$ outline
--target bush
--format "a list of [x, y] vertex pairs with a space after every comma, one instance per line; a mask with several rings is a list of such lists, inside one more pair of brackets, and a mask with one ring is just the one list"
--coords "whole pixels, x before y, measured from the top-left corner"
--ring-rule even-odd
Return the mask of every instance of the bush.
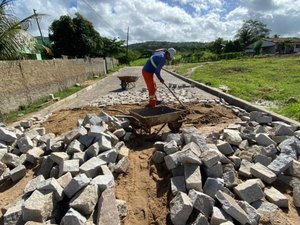
[[216, 54], [209, 51], [202, 51], [204, 52], [192, 53], [182, 55], [182, 57], [179, 61], [179, 62], [184, 63], [196, 63], [206, 61], [213, 61], [234, 59], [238, 59], [246, 57], [246, 54], [243, 52], [235, 52], [219, 54]]

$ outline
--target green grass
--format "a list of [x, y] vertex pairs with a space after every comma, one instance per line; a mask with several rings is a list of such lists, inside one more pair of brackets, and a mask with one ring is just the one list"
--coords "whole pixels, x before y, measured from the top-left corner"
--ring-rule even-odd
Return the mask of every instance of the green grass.
[[143, 66], [146, 62], [148, 59], [149, 58], [144, 58], [140, 59], [130, 62], [130, 66]]
[[84, 87], [85, 89], [85, 86], [81, 86], [77, 87], [78, 86], [75, 86], [71, 87], [66, 90], [58, 92], [54, 94], [54, 97], [58, 97], [59, 99], [63, 99], [83, 89]]
[[19, 110], [11, 112], [7, 114], [4, 114], [3, 118], [5, 123], [9, 123], [17, 121], [20, 115], [25, 115], [30, 113], [35, 112], [44, 108], [48, 100], [46, 99], [48, 98], [43, 98], [27, 106], [21, 106], [20, 105]]
[[285, 104], [277, 109], [272, 110], [276, 112], [278, 112], [277, 113], [293, 119], [299, 121], [300, 121], [300, 103], [293, 103], [291, 104]]
[[108, 75], [118, 71], [122, 68], [126, 66], [125, 64], [121, 64], [117, 66], [116, 66], [108, 71]]
[[191, 78], [197, 81], [217, 88], [224, 85], [230, 88], [229, 94], [251, 102], [262, 101], [269, 101], [274, 103], [278, 106], [269, 109], [280, 114], [296, 120], [300, 121], [300, 103], [286, 104], [287, 100], [291, 97], [294, 97], [300, 101], [300, 90], [299, 86], [300, 80], [300, 57], [277, 58], [256, 58], [237, 60], [230, 60], [211, 63], [199, 64], [187, 64], [181, 65], [176, 70], [177, 73], [182, 74], [189, 74], [192, 68], [195, 68], [191, 74]]
[[[19, 110], [11, 112], [7, 114], [4, 114], [4, 122], [7, 123], [11, 123], [17, 121], [18, 119], [21, 115], [25, 115], [31, 113], [36, 112], [56, 102], [54, 101], [50, 101], [49, 98], [42, 98], [28, 105], [21, 106], [20, 105]], [[83, 86], [78, 86], [80, 87], [74, 86], [66, 90], [55, 93], [54, 92], [54, 97], [61, 99], [63, 99], [79, 91], [85, 87]]]

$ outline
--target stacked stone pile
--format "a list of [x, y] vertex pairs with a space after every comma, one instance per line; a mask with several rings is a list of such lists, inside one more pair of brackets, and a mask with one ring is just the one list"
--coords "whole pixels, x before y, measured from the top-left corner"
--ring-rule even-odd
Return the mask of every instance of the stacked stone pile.
[[[259, 112], [248, 113], [238, 108], [230, 106], [221, 100], [212, 100], [234, 110], [243, 122], [230, 125], [219, 134], [201, 135], [196, 128], [183, 128], [180, 133], [165, 133], [161, 135], [162, 140], [153, 144], [156, 150], [151, 159], [156, 163], [164, 163], [173, 175], [171, 179], [171, 189], [173, 197], [170, 203], [171, 219], [174, 225], [185, 224], [195, 225], [216, 224], [257, 224], [263, 214], [289, 207], [288, 200], [276, 187], [276, 182], [283, 182], [293, 188], [293, 204], [300, 208], [300, 132], [296, 127], [280, 122], [272, 121], [272, 117]], [[68, 224], [120, 224], [120, 218], [126, 216], [127, 207], [125, 202], [114, 197], [114, 173], [126, 173], [129, 166], [128, 149], [124, 144], [134, 138], [129, 121], [115, 118], [103, 112], [99, 115], [88, 115], [82, 120], [78, 121], [78, 127], [63, 135], [46, 134], [44, 128], [32, 126], [42, 120], [36, 117], [23, 122], [12, 130], [0, 125], [0, 183], [11, 181], [16, 182], [26, 175], [26, 167], [38, 165], [37, 176], [26, 185], [22, 199], [8, 209], [4, 216], [4, 225], [19, 224]], [[173, 89], [186, 100], [196, 96], [182, 87]], [[142, 93], [147, 96], [146, 90]], [[95, 104], [101, 105], [102, 101]], [[164, 99], [170, 99], [169, 95]]]
[[[134, 138], [128, 121], [120, 120], [103, 113], [99, 116], [89, 115], [83, 120], [78, 122], [78, 127], [72, 131], [57, 137], [53, 133], [46, 134], [44, 128], [37, 125], [47, 120], [49, 116], [43, 117], [36, 116], [21, 122], [19, 126], [12, 129], [6, 128], [4, 124], [0, 124], [0, 184], [11, 181], [16, 183], [26, 175], [26, 167], [38, 166], [37, 176], [25, 187], [23, 198], [13, 206], [8, 208], [4, 216], [4, 224], [29, 224], [33, 221], [44, 223], [77, 224], [83, 224], [92, 221], [102, 224], [108, 224], [100, 221], [110, 220], [109, 214], [118, 225], [119, 219], [115, 215], [115, 204], [117, 204], [120, 217], [126, 216], [126, 202], [121, 200], [107, 201], [113, 195], [113, 191], [103, 193], [108, 189], [112, 189], [114, 185], [113, 173], [125, 173], [129, 167], [128, 150], [123, 143]], [[108, 95], [90, 104], [100, 106], [106, 105], [139, 103], [147, 100], [148, 92], [144, 89], [136, 92], [130, 91]], [[195, 101], [199, 100], [196, 90], [186, 85], [168, 84], [184, 102]], [[159, 94], [166, 103], [178, 101], [166, 90], [159, 89]], [[112, 213], [105, 213], [106, 208], [113, 208]], [[94, 220], [95, 206], [98, 219]]]
[[88, 115], [82, 120], [78, 121], [78, 127], [64, 135], [56, 136], [50, 133], [45, 135], [45, 128], [31, 128], [33, 123], [37, 123], [36, 119], [21, 122], [20, 126], [11, 130], [4, 126], [0, 127], [0, 183], [11, 181], [16, 182], [26, 175], [26, 166], [34, 167], [38, 165], [37, 176], [26, 185], [22, 199], [8, 209], [4, 216], [4, 225], [11, 225], [32, 224], [37, 221], [41, 224], [60, 224], [64, 225], [103, 224], [120, 224], [120, 217], [126, 216], [127, 205], [125, 201], [115, 199], [114, 187], [115, 183], [113, 173], [126, 173], [129, 166], [128, 149], [123, 143], [133, 138], [129, 121], [118, 119], [103, 112], [99, 115]]
[[[104, 96], [99, 99], [94, 100], [90, 103], [92, 106], [101, 107], [116, 105], [121, 104], [135, 104], [144, 102], [148, 100], [148, 92], [146, 88], [139, 90], [131, 90], [123, 92], [111, 93]], [[198, 102], [203, 101], [203, 96], [199, 93], [199, 89], [191, 87], [191, 86], [184, 84], [181, 85], [169, 83], [168, 85], [169, 87], [183, 103]], [[162, 100], [164, 104], [173, 103], [178, 103], [178, 101], [170, 92], [166, 87], [160, 87], [157, 91], [158, 100]]]
[[197, 128], [183, 128], [181, 133], [169, 133], [161, 135], [163, 140], [155, 143], [156, 150], [151, 159], [156, 163], [165, 163], [166, 167], [172, 172], [171, 184], [172, 198], [170, 205], [171, 219], [174, 225], [180, 225], [184, 224], [195, 225], [244, 224], [254, 225], [258, 224], [261, 216], [289, 207], [288, 198], [275, 187], [276, 182], [283, 182], [293, 187], [293, 203], [296, 207], [300, 207], [300, 132], [296, 127], [280, 122], [273, 122], [271, 117], [260, 112], [253, 112], [249, 113], [235, 108], [235, 112], [242, 118], [242, 122], [230, 125], [220, 133], [205, 136], [197, 132]]

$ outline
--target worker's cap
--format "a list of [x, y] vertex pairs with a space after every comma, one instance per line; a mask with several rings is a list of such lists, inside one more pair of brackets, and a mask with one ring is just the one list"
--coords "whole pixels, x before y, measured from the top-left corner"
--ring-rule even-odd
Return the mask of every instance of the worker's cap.
[[168, 51], [170, 55], [170, 57], [172, 60], [175, 59], [176, 50], [174, 48], [170, 48], [166, 51]]

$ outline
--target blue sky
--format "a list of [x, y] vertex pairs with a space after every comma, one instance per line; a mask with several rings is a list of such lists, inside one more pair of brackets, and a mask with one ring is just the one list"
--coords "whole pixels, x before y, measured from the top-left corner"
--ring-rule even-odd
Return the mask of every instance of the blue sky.
[[[20, 19], [32, 14], [33, 7], [37, 12], [48, 14], [40, 20], [41, 28], [44, 36], [48, 36], [48, 28], [53, 21], [63, 15], [73, 16], [77, 11], [94, 24], [95, 29], [103, 36], [110, 38], [115, 38], [126, 39], [127, 28], [129, 27], [130, 31], [130, 36], [129, 43], [134, 43], [154, 40], [179, 42], [184, 41], [192, 41], [209, 42], [221, 37], [227, 40], [232, 40], [244, 21], [251, 19], [256, 19], [266, 24], [271, 31], [271, 35], [277, 34], [283, 37], [300, 37], [300, 26], [298, 25], [300, 20], [300, 0], [149, 0], [145, 1], [137, 0], [14, 0], [12, 8], [15, 13]], [[34, 22], [28, 31], [34, 35], [39, 35], [37, 26]]]
[[77, 8], [77, 1], [73, 0], [75, 1], [70, 1], [68, 5], [68, 8], [74, 8], [72, 7]]

